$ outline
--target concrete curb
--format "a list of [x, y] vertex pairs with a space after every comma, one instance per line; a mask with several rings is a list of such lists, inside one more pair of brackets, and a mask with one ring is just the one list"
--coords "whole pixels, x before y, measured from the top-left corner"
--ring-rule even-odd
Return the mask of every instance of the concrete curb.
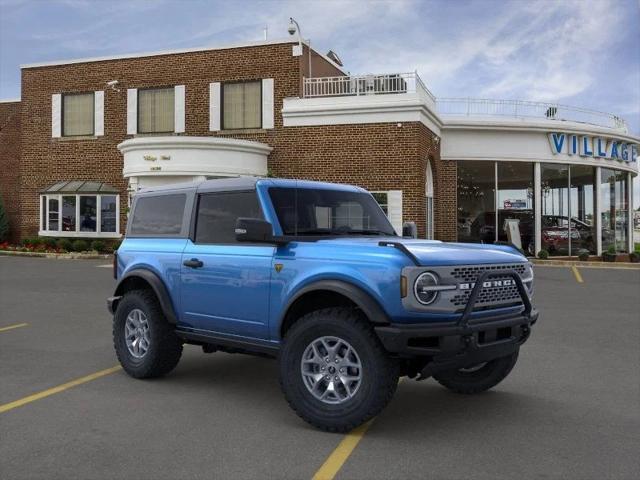
[[111, 259], [113, 255], [109, 254], [87, 253], [56, 253], [34, 252], [26, 252], [16, 251], [0, 250], [0, 255], [5, 256], [31, 257], [50, 258], [54, 259], [71, 260], [79, 259], [88, 260], [94, 260], [98, 259], [102, 260]]
[[549, 267], [572, 267], [572, 266], [584, 268], [622, 269], [636, 270], [640, 270], [640, 263], [621, 262], [583, 261], [557, 260], [550, 260], [530, 259], [531, 263], [536, 266]]

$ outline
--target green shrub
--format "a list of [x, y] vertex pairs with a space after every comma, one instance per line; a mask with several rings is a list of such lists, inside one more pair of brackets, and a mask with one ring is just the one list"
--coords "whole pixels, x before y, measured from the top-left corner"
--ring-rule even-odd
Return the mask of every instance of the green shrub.
[[55, 238], [47, 237], [40, 237], [38, 240], [40, 244], [45, 246], [48, 248], [52, 249], [56, 248], [57, 244], [57, 240]]
[[617, 253], [616, 250], [615, 245], [611, 244], [607, 249], [607, 253], [610, 254], [615, 255]]
[[87, 241], [82, 239], [78, 239], [78, 240], [73, 241], [72, 246], [73, 251], [78, 252], [83, 252], [88, 250], [89, 246], [88, 242]]
[[97, 251], [100, 252], [104, 252], [106, 247], [104, 241], [100, 240], [95, 240], [91, 242], [91, 250]]
[[538, 253], [538, 258], [543, 260], [548, 259], [549, 255], [549, 253], [547, 250], [543, 249], [541, 249]]
[[112, 251], [114, 252], [118, 249], [122, 242], [121, 240], [117, 240], [113, 242], [111, 246], [112, 247]]
[[57, 241], [57, 247], [62, 250], [69, 252], [73, 250], [73, 246], [71, 240], [70, 240], [66, 238], [63, 238]]
[[8, 241], [9, 237], [10, 230], [8, 216], [4, 208], [4, 204], [0, 195], [0, 243], [5, 242], [3, 241]]
[[589, 251], [585, 249], [582, 249], [578, 251], [578, 256], [579, 260], [584, 261], [588, 261], [590, 256]]
[[33, 238], [29, 237], [26, 237], [21, 240], [20, 245], [24, 247], [24, 246], [29, 245], [33, 245]]

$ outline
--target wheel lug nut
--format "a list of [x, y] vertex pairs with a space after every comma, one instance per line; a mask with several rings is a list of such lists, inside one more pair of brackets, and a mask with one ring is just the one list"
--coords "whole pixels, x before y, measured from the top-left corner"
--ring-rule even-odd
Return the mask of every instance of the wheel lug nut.
[[344, 369], [342, 368], [340, 368], [339, 371], [340, 373], [344, 373]]
[[334, 378], [336, 381], [340, 379], [338, 378], [340, 377], [336, 376]]
[[324, 371], [325, 369], [324, 365], [322, 368], [321, 366], [321, 371]]
[[340, 360], [339, 359], [335, 359], [335, 363], [339, 363]]
[[326, 357], [325, 360], [327, 363], [331, 361], [330, 360], [329, 357]]
[[326, 375], [325, 377], [328, 381], [330, 379], [330, 375]]

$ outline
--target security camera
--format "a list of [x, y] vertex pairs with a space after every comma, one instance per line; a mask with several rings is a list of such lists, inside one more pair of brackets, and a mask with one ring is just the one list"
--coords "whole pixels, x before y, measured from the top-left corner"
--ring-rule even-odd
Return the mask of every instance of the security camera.
[[117, 80], [113, 80], [111, 81], [106, 82], [106, 85], [112, 90], [116, 92], [120, 92], [120, 90], [115, 86], [119, 84], [119, 81]]
[[296, 27], [293, 21], [293, 19], [290, 19], [290, 22], [288, 28], [288, 32], [292, 37], [296, 32]]

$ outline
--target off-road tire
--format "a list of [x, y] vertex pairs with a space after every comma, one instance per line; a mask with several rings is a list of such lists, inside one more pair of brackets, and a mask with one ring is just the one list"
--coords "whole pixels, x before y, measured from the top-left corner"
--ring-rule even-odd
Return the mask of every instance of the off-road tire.
[[[133, 290], [126, 293], [118, 303], [113, 322], [113, 341], [117, 357], [125, 372], [131, 376], [138, 379], [161, 377], [173, 370], [180, 360], [182, 352], [182, 343], [175, 333], [174, 328], [168, 323], [154, 294], [151, 290]], [[149, 327], [150, 347], [142, 358], [133, 357], [126, 346], [125, 331], [125, 324], [128, 314], [134, 309], [140, 309], [146, 316]]]
[[515, 365], [518, 358], [519, 350], [516, 350], [514, 353], [508, 356], [495, 359], [488, 362], [479, 370], [467, 372], [459, 370], [447, 371], [434, 374], [434, 377], [441, 385], [454, 392], [462, 394], [473, 394], [483, 392], [492, 388], [498, 384], [507, 377]]
[[[399, 365], [385, 350], [376, 336], [370, 324], [359, 311], [352, 308], [326, 308], [308, 313], [295, 322], [285, 336], [279, 357], [280, 385], [286, 399], [293, 410], [303, 419], [314, 427], [330, 432], [348, 432], [376, 416], [391, 400], [396, 390], [399, 377]], [[362, 380], [353, 397], [340, 404], [332, 405], [324, 403], [311, 394], [302, 380], [301, 369], [301, 361], [304, 351], [311, 342], [323, 336], [336, 336], [346, 341], [358, 352], [362, 365]]]

